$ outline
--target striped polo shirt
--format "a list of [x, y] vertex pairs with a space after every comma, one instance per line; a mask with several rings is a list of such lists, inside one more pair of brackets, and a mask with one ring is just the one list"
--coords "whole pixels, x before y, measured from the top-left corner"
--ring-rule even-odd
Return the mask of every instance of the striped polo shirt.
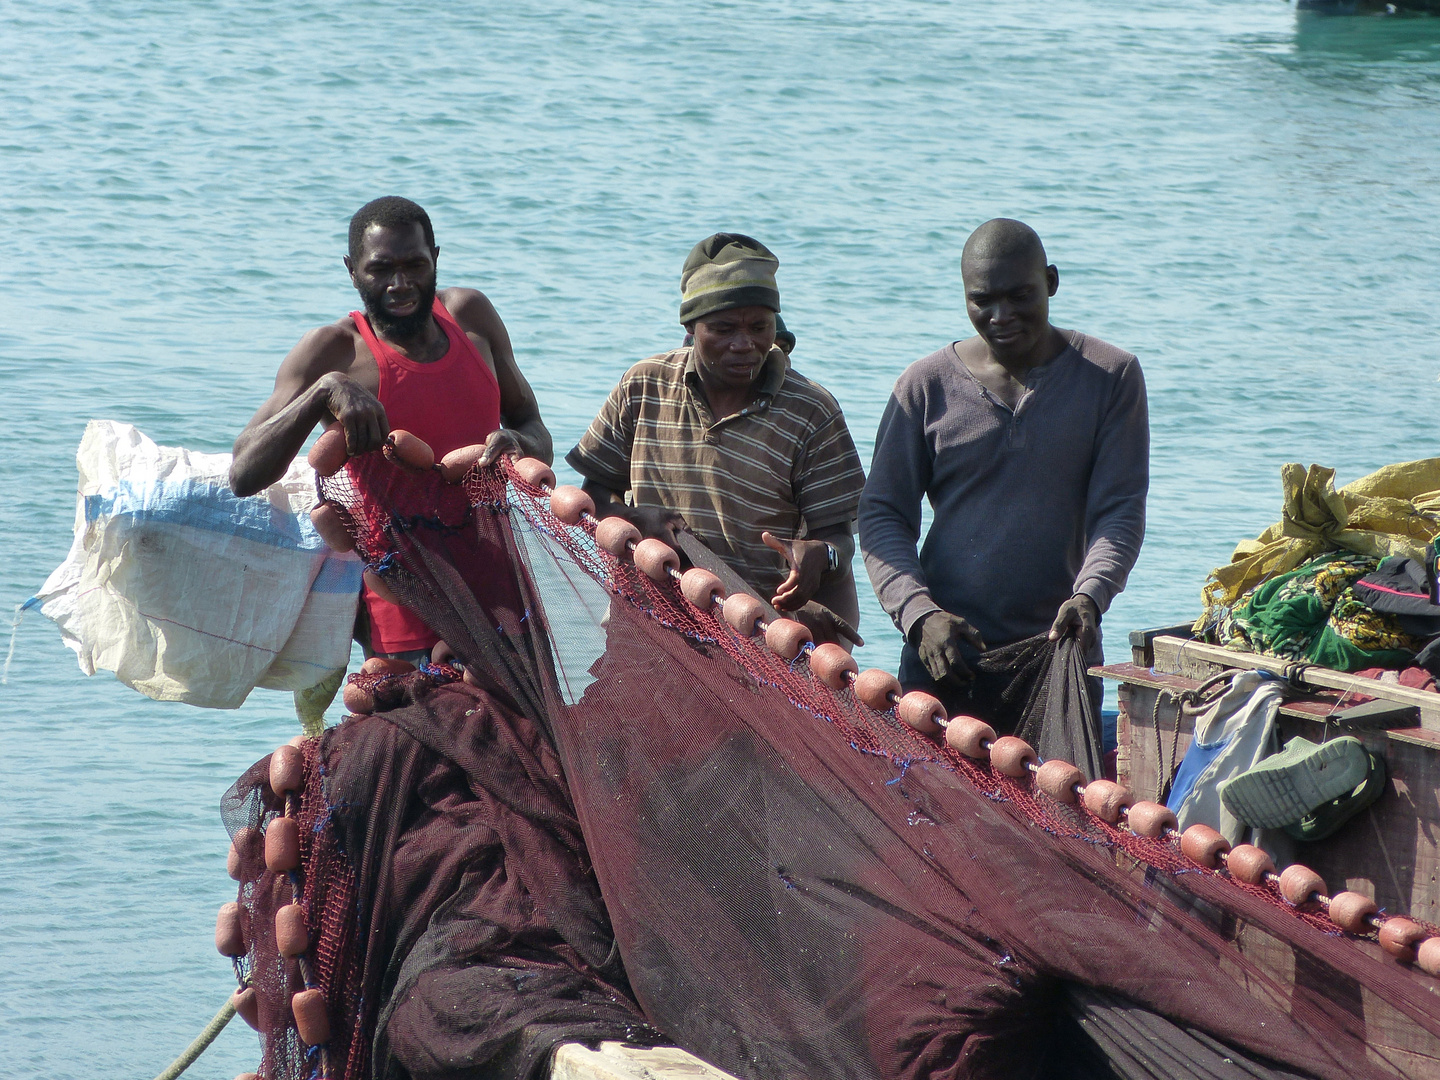
[[838, 403], [825, 389], [791, 369], [785, 353], [773, 347], [761, 371], [757, 398], [739, 412], [716, 419], [702, 392], [692, 347], [683, 347], [639, 362], [625, 373], [582, 439], [565, 460], [583, 476], [616, 491], [629, 491], [632, 504], [662, 505], [681, 513], [693, 531], [760, 594], [770, 596], [790, 572], [784, 558], [761, 543], [763, 530], [786, 540], [855, 519], [864, 479], [861, 463]]

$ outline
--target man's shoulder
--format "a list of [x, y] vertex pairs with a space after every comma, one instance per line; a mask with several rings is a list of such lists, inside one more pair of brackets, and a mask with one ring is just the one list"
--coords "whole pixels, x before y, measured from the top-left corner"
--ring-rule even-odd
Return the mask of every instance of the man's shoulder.
[[894, 393], [899, 398], [926, 397], [937, 389], [942, 390], [952, 382], [959, 370], [959, 360], [951, 343], [909, 364], [902, 372], [895, 384]]
[[1073, 330], [1061, 331], [1084, 360], [1107, 373], [1118, 374], [1131, 365], [1138, 364], [1137, 356], [1131, 353], [1096, 337]]
[[683, 376], [691, 351], [689, 347], [681, 347], [650, 356], [633, 364], [621, 377], [620, 385], [625, 386], [664, 383], [678, 383]]
[[841, 411], [838, 401], [823, 385], [811, 378], [802, 374], [793, 367], [789, 367], [780, 386], [780, 397], [786, 405], [823, 414], [823, 418], [827, 418]]
[[365, 347], [355, 321], [349, 314], [336, 322], [316, 327], [306, 332], [286, 358], [285, 365], [314, 377], [331, 372], [348, 372], [361, 357], [369, 358], [369, 350]]
[[481, 290], [467, 287], [447, 287], [437, 290], [435, 295], [448, 313], [459, 323], [464, 325], [467, 320], [479, 318], [483, 320], [494, 313], [493, 305]]

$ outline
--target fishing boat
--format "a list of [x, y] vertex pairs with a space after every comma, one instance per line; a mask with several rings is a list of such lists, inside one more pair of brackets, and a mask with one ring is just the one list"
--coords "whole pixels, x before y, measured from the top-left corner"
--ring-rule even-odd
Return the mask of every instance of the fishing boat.
[[[1117, 685], [1119, 702], [1117, 772], [1119, 782], [1134, 792], [1161, 800], [1194, 736], [1201, 693], [1240, 672], [1260, 669], [1283, 677], [1291, 684], [1277, 717], [1281, 741], [1298, 736], [1317, 742], [1344, 735], [1355, 736], [1385, 761], [1386, 791], [1328, 839], [1298, 845], [1295, 854], [1337, 892], [1341, 889], [1371, 898], [1387, 916], [1409, 916], [1432, 924], [1440, 920], [1440, 778], [1440, 693], [1309, 664], [1302, 664], [1199, 641], [1188, 624], [1131, 632], [1131, 661], [1093, 668], [1092, 672]], [[1408, 1077], [1440, 1078], [1440, 1043], [1372, 996], [1356, 995], [1374, 1050]], [[1283, 985], [1307, 977], [1302, 959], [1289, 947], [1240, 924], [1220, 928]], [[1390, 961], [1378, 943], [1358, 939], [1355, 944], [1383, 964]]]
[[[431, 1073], [635, 1080], [645, 1076], [912, 1078], [965, 1069], [972, 1077], [1440, 1077], [1440, 929], [1411, 895], [1406, 915], [1352, 889], [1334, 892], [1306, 866], [1295, 896], [1258, 847], [1231, 844], [1205, 823], [1182, 829], [1149, 787], [1169, 759], [1157, 753], [1145, 775], [1143, 707], [1163, 718], [1162, 692], [1186, 702], [1213, 673], [1267, 663], [1168, 633], [1140, 634], [1133, 662], [1099, 672], [1124, 682], [1119, 783], [1095, 776], [913, 691], [783, 616], [619, 518], [598, 518], [594, 502], [535, 460], [502, 463], [450, 480], [369, 454], [317, 482], [321, 501], [343, 528], [325, 541], [338, 553], [352, 545], [378, 583], [424, 618], [455, 658], [370, 662], [345, 683], [346, 720], [318, 735], [301, 735], [247, 769], [221, 801], [238, 895], [217, 917], [216, 944], [241, 981], [232, 1006], [261, 1031], [261, 1074], [269, 1080], [350, 1080], [439, 1061]], [[1340, 714], [1376, 745], [1423, 748], [1436, 712], [1376, 682], [1382, 704], [1339, 701], [1350, 675], [1287, 667], [1298, 687], [1286, 722]], [[1076, 643], [1068, 642], [1074, 669], [1057, 663], [1065, 701], [1089, 700]], [[1430, 761], [1399, 750], [1394, 776], [1420, 778]], [[1169, 732], [1178, 749], [1186, 716], [1177, 704]]]

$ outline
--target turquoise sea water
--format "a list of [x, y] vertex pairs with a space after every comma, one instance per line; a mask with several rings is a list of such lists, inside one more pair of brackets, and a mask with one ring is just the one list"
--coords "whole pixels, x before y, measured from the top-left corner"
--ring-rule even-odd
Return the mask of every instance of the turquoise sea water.
[[[1281, 462], [1328, 463], [1343, 483], [1388, 462], [1436, 454], [1440, 364], [1434, 294], [1440, 271], [1440, 19], [1308, 17], [1272, 0], [749, 3], [434, 5], [155, 2], [27, 5], [0, 0], [0, 179], [8, 271], [0, 288], [0, 376], [10, 433], [0, 458], [0, 604], [27, 598], [67, 550], [74, 503], [74, 449], [88, 417], [131, 421], [160, 443], [226, 451], [299, 334], [354, 306], [340, 262], [348, 214], [375, 194], [404, 193], [429, 207], [442, 249], [442, 283], [480, 286], [503, 314], [562, 452], [572, 444], [627, 364], [677, 342], [677, 270], [692, 242], [719, 228], [753, 232], [779, 252], [786, 319], [799, 337], [796, 365], [838, 395], [866, 461], [889, 386], [906, 363], [967, 332], [957, 282], [957, 252], [970, 227], [1001, 213], [1035, 224], [1063, 272], [1054, 318], [1139, 353], [1149, 380], [1154, 445], [1150, 532], [1130, 587], [1106, 618], [1111, 659], [1124, 656], [1124, 629], [1191, 617], [1205, 571], [1278, 516]], [[215, 907], [233, 896], [216, 802], [241, 769], [297, 730], [287, 696], [262, 692], [234, 714], [149, 702], [106, 677], [82, 678], [51, 625], [33, 615], [21, 625], [0, 720], [0, 1076], [150, 1078], [203, 1026], [234, 984], [210, 940]], [[226, 1078], [256, 1064], [258, 1041], [237, 1022], [190, 1074]], [[869, 599], [862, 660], [893, 667], [899, 640]]]

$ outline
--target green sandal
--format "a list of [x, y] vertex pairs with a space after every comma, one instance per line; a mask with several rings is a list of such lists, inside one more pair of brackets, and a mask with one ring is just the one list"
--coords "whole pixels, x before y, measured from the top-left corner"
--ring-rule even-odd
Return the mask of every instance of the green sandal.
[[1383, 758], [1376, 754], [1368, 753], [1370, 768], [1366, 779], [1352, 791], [1314, 810], [1295, 823], [1284, 826], [1284, 831], [1295, 839], [1310, 842], [1326, 839], [1335, 833], [1348, 821], [1380, 798], [1386, 788], [1387, 774]]
[[1345, 736], [1319, 744], [1300, 737], [1292, 738], [1281, 752], [1264, 759], [1249, 770], [1221, 784], [1219, 790], [1221, 800], [1229, 810], [1248, 825], [1260, 828], [1277, 828], [1296, 823], [1312, 811], [1352, 791], [1363, 783], [1371, 769], [1363, 743], [1353, 736]]

